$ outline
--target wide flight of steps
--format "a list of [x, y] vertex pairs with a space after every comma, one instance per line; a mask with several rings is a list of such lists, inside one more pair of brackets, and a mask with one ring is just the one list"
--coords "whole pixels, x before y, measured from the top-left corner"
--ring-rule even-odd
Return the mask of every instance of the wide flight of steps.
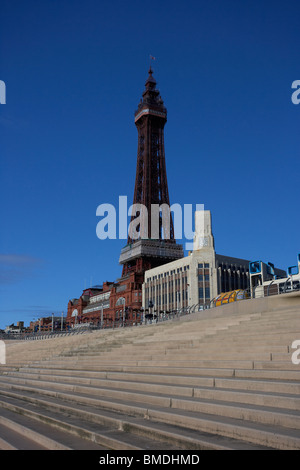
[[266, 312], [232, 314], [229, 305], [225, 316], [222, 308], [206, 313], [199, 313], [197, 319], [113, 330], [99, 331], [75, 337], [64, 337], [39, 341], [7, 342], [7, 364], [0, 367], [0, 449], [74, 449], [115, 450], [252, 449], [300, 449], [300, 366], [292, 363], [292, 342], [300, 338], [300, 303]]

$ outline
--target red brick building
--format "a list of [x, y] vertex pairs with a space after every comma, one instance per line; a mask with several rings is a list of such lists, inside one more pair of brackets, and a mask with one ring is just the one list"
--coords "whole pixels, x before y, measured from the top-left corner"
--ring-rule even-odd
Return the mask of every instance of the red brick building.
[[78, 324], [91, 323], [97, 326], [103, 325], [107, 327], [123, 325], [123, 321], [127, 323], [139, 323], [143, 320], [142, 301], [142, 290], [143, 274], [132, 273], [114, 282], [104, 282], [102, 286], [97, 286], [84, 290], [79, 299], [73, 299], [68, 302], [67, 324], [71, 326]]

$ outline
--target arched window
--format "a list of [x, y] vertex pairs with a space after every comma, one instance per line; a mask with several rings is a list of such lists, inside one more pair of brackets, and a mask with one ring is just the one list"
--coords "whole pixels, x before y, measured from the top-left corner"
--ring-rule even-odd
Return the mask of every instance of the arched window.
[[125, 299], [124, 297], [120, 297], [120, 299], [119, 297], [116, 303], [116, 306], [123, 305], [125, 304]]

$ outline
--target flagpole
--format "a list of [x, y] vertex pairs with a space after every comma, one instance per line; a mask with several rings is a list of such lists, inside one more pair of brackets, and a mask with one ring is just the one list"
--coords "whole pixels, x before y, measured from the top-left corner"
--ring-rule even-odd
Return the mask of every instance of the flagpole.
[[152, 61], [151, 63], [152, 60], [156, 60], [157, 59], [150, 54], [149, 56], [150, 60], [150, 69], [151, 67], [151, 65]]

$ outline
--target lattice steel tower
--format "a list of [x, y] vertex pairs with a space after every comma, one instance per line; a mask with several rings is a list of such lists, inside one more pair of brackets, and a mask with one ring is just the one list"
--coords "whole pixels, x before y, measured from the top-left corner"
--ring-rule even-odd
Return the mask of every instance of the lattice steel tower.
[[153, 76], [153, 72], [150, 66], [143, 94], [135, 114], [135, 123], [138, 133], [138, 143], [136, 177], [133, 202], [134, 208], [129, 229], [128, 244], [122, 249], [119, 261], [123, 266], [122, 277], [131, 272], [143, 272], [148, 269], [161, 265], [173, 260], [183, 257], [183, 248], [175, 242], [172, 216], [169, 211], [159, 212], [158, 207], [170, 208], [165, 159], [164, 142], [164, 127], [167, 120], [167, 112]]

